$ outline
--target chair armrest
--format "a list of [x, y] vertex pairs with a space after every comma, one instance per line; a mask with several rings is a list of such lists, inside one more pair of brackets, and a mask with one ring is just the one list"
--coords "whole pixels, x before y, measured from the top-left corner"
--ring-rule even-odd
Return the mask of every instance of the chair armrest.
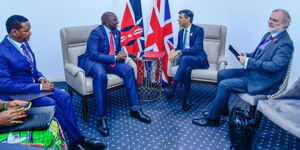
[[126, 57], [125, 62], [127, 64], [131, 66], [134, 70], [135, 78], [137, 78], [137, 66], [135, 62], [129, 57]]
[[228, 63], [226, 57], [224, 56], [219, 56], [218, 63], [218, 70], [221, 70], [225, 68]]
[[81, 72], [84, 74], [85, 74], [85, 71], [79, 67], [73, 64], [69, 63], [68, 62], [65, 66], [65, 70], [67, 71], [74, 76], [78, 76], [76, 75]]

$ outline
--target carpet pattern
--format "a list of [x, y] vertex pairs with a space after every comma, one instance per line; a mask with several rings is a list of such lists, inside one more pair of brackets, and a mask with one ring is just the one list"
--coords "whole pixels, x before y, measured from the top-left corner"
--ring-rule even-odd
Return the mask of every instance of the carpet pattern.
[[[97, 130], [97, 116], [95, 102], [93, 98], [88, 99], [88, 110], [89, 116], [88, 123], [84, 123], [82, 119], [82, 108], [80, 96], [73, 92], [73, 103], [77, 116], [79, 126], [84, 135], [90, 138], [95, 138], [105, 140], [108, 145], [107, 150], [228, 150], [230, 146], [227, 121], [229, 117], [222, 117], [222, 123], [220, 127], [200, 127], [192, 124], [192, 119], [199, 117], [199, 113], [208, 109], [216, 93], [216, 87], [212, 86], [197, 84], [192, 84], [192, 101], [191, 108], [188, 112], [184, 112], [181, 108], [183, 95], [183, 87], [178, 87], [175, 97], [171, 100], [166, 100], [164, 96], [155, 101], [151, 102], [142, 103], [143, 111], [153, 119], [151, 124], [141, 123], [136, 119], [129, 116], [129, 101], [127, 95], [126, 89], [124, 88], [109, 92], [107, 99], [108, 113], [108, 122], [111, 134], [107, 137], [102, 137]], [[290, 134], [277, 126], [267, 119], [263, 118], [258, 134], [256, 136], [256, 149], [261, 150], [291, 150], [296, 149], [296, 137]], [[233, 95], [229, 103], [229, 107], [237, 106], [248, 109], [248, 105], [240, 100], [237, 96]], [[55, 82], [57, 88], [67, 89], [66, 82]]]

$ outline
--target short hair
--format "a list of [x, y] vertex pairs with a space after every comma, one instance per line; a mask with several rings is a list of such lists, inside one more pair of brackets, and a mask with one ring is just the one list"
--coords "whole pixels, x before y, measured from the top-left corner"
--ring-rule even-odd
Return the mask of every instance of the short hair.
[[289, 11], [287, 11], [283, 9], [276, 9], [271, 12], [274, 13], [272, 12], [277, 12], [281, 11], [283, 13], [284, 17], [285, 18], [283, 18], [285, 23], [288, 23], [288, 26], [285, 28], [288, 28], [290, 24], [291, 20], [291, 18], [288, 12]]
[[180, 10], [178, 14], [184, 14], [186, 18], [189, 17], [190, 19], [191, 24], [193, 21], [193, 16], [194, 16], [192, 11], [188, 9], [183, 9], [185, 10]]
[[20, 15], [12, 15], [14, 16], [10, 16], [7, 20], [6, 23], [6, 27], [7, 33], [10, 33], [12, 29], [16, 29], [18, 30], [22, 28], [22, 25], [20, 25], [24, 22], [26, 22], [29, 20], [25, 17]]
[[109, 18], [110, 17], [114, 15], [116, 15], [112, 12], [106, 12], [102, 15], [101, 19], [102, 25], [104, 25], [108, 22], [107, 21]]

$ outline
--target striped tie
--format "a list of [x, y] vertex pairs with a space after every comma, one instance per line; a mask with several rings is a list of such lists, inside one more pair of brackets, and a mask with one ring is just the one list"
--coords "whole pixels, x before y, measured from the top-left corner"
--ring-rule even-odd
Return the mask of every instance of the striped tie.
[[[110, 39], [109, 44], [110, 42], [109, 49], [109, 55], [113, 55], [114, 57], [115, 53], [114, 46], [113, 34], [111, 30], [110, 35]], [[113, 67], [117, 64], [115, 63], [109, 65], [112, 67]]]
[[33, 61], [29, 51], [24, 43], [23, 45], [22, 43], [21, 47], [23, 51], [23, 52], [25, 55], [26, 60], [28, 61], [31, 67], [32, 67]]

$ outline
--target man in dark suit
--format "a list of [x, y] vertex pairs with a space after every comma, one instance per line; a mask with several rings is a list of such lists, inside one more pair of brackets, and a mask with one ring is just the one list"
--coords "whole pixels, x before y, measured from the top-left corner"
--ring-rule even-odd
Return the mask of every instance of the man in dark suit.
[[174, 92], [179, 82], [184, 81], [184, 101], [182, 107], [185, 111], [189, 110], [190, 106], [189, 107], [190, 102], [189, 95], [191, 87], [191, 73], [192, 69], [206, 69], [210, 66], [207, 59], [207, 55], [204, 50], [203, 47], [204, 32], [202, 28], [193, 24], [192, 25], [193, 17], [193, 12], [186, 9], [179, 11], [179, 16], [178, 20], [179, 24], [182, 28], [179, 32], [178, 39], [177, 48], [169, 53], [169, 60], [173, 60], [176, 55], [181, 55], [179, 66], [175, 76], [174, 81], [170, 88], [165, 88], [165, 93], [168, 99], [172, 98], [174, 96]]
[[254, 52], [245, 54], [243, 53], [237, 57], [239, 61], [245, 67], [242, 69], [226, 69], [219, 72], [217, 77], [218, 83], [216, 96], [208, 112], [203, 113], [201, 118], [192, 120], [194, 124], [202, 126], [219, 126], [220, 117], [219, 116], [224, 110], [228, 110], [228, 103], [231, 93], [248, 93], [252, 95], [259, 94], [272, 94], [276, 92], [283, 81], [287, 72], [289, 63], [290, 63], [294, 48], [293, 43], [286, 30], [290, 23], [291, 19], [289, 13], [282, 9], [275, 9], [269, 18], [268, 24], [270, 32], [266, 33], [265, 35]]
[[81, 68], [85, 70], [86, 75], [93, 77], [93, 87], [98, 114], [100, 119], [98, 123], [99, 123], [99, 132], [104, 136], [109, 136], [109, 130], [106, 117], [106, 97], [107, 93], [106, 91], [108, 78], [107, 77], [107, 73], [112, 73], [117, 75], [122, 78], [123, 78], [131, 104], [130, 115], [136, 118], [142, 122], [151, 123], [151, 118], [144, 114], [140, 106], [140, 101], [137, 92], [137, 87], [133, 68], [124, 62], [126, 55], [121, 49], [120, 42], [120, 31], [116, 29], [119, 22], [116, 15], [111, 12], [106, 12], [101, 16], [102, 25], [98, 26], [91, 32], [87, 42], [87, 48], [85, 53], [78, 58], [79, 63], [78, 63]]
[[90, 139], [83, 136], [78, 127], [70, 95], [63, 91], [54, 87], [53, 83], [51, 83], [37, 70], [35, 56], [27, 41], [30, 39], [31, 33], [31, 25], [27, 18], [19, 15], [13, 15], [7, 19], [6, 26], [8, 34], [3, 40], [0, 45], [0, 93], [6, 101], [12, 100], [6, 96], [7, 94], [30, 93], [39, 93], [42, 91], [52, 91], [54, 94], [37, 99], [32, 101], [32, 106], [48, 106], [55, 105], [56, 107], [55, 115], [62, 127], [67, 133], [69, 137], [70, 149], [83, 149], [87, 148], [94, 149], [103, 149], [107, 146], [103, 141]]

